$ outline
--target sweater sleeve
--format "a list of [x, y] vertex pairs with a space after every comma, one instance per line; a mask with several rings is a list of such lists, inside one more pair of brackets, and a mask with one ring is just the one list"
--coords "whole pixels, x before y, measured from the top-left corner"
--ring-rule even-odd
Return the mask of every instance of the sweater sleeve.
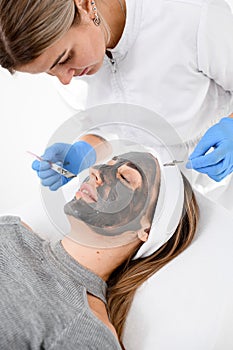
[[198, 33], [197, 44], [198, 66], [199, 70], [212, 79], [226, 91], [233, 92], [233, 17], [231, 9], [227, 3], [222, 0], [208, 0], [204, 4], [200, 21]]

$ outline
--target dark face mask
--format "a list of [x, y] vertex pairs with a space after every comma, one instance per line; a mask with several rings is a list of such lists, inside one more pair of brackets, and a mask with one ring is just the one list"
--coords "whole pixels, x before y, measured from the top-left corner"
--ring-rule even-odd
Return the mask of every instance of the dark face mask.
[[[101, 181], [101, 185], [97, 187], [97, 202], [89, 203], [82, 199], [77, 200], [75, 197], [71, 202], [66, 204], [64, 209], [66, 214], [74, 217], [86, 223], [95, 232], [107, 236], [115, 236], [127, 231], [134, 231], [141, 228], [141, 219], [146, 212], [150, 198], [150, 187], [155, 185], [156, 169], [155, 159], [148, 153], [135, 152], [131, 152], [112, 159], [117, 159], [115, 165], [98, 165], [93, 168], [98, 170]], [[141, 176], [142, 181], [140, 187], [136, 189], [129, 188], [126, 183], [117, 177], [118, 168], [125, 164], [137, 170]], [[84, 181], [88, 183], [89, 178]]]

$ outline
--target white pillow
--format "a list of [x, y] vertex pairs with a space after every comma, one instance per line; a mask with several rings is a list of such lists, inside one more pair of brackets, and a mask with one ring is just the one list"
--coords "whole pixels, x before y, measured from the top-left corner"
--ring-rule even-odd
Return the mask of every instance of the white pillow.
[[124, 334], [124, 345], [127, 350], [226, 350], [233, 350], [233, 335], [232, 331], [233, 321], [233, 280], [232, 276], [233, 260], [233, 220], [229, 212], [219, 205], [196, 193], [200, 210], [200, 222], [197, 234], [192, 244], [181, 254], [145, 282], [137, 291], [127, 319]]

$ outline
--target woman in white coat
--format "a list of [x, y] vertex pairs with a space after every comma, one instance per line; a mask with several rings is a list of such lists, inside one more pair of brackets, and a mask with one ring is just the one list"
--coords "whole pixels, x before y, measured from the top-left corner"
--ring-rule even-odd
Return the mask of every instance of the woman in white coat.
[[[233, 110], [233, 69], [232, 65], [233, 55], [233, 18], [229, 6], [222, 0], [165, 1], [161, 0], [154, 2], [147, 0], [114, 0], [110, 2], [89, 0], [20, 1], [15, 2], [0, 0], [0, 64], [11, 72], [15, 70], [34, 74], [44, 72], [56, 76], [64, 86], [69, 84], [74, 77], [87, 82], [88, 88], [85, 107], [107, 103], [120, 102], [140, 105], [156, 112], [166, 119], [178, 132], [191, 151], [196, 147], [187, 166], [207, 175], [218, 183], [233, 171], [233, 121], [231, 117]], [[75, 93], [78, 101], [79, 89]], [[230, 177], [223, 181], [230, 182]]]

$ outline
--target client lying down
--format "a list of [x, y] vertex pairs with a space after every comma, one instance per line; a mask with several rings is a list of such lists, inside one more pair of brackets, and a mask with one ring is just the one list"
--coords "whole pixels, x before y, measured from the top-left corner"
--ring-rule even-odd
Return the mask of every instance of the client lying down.
[[[64, 210], [70, 222], [71, 228], [70, 234], [55, 243], [45, 241], [23, 224], [18, 217], [8, 216], [0, 217], [0, 283], [1, 287], [0, 310], [0, 346], [1, 350], [46, 349], [76, 350], [95, 349], [124, 349], [122, 338], [125, 320], [136, 290], [144, 281], [183, 251], [193, 239], [198, 221], [198, 209], [194, 195], [188, 182], [175, 167], [162, 167], [154, 156], [146, 152], [130, 152], [115, 157], [106, 164], [90, 167], [88, 178], [84, 181], [73, 199], [65, 205]], [[173, 214], [176, 206], [176, 215]]]

